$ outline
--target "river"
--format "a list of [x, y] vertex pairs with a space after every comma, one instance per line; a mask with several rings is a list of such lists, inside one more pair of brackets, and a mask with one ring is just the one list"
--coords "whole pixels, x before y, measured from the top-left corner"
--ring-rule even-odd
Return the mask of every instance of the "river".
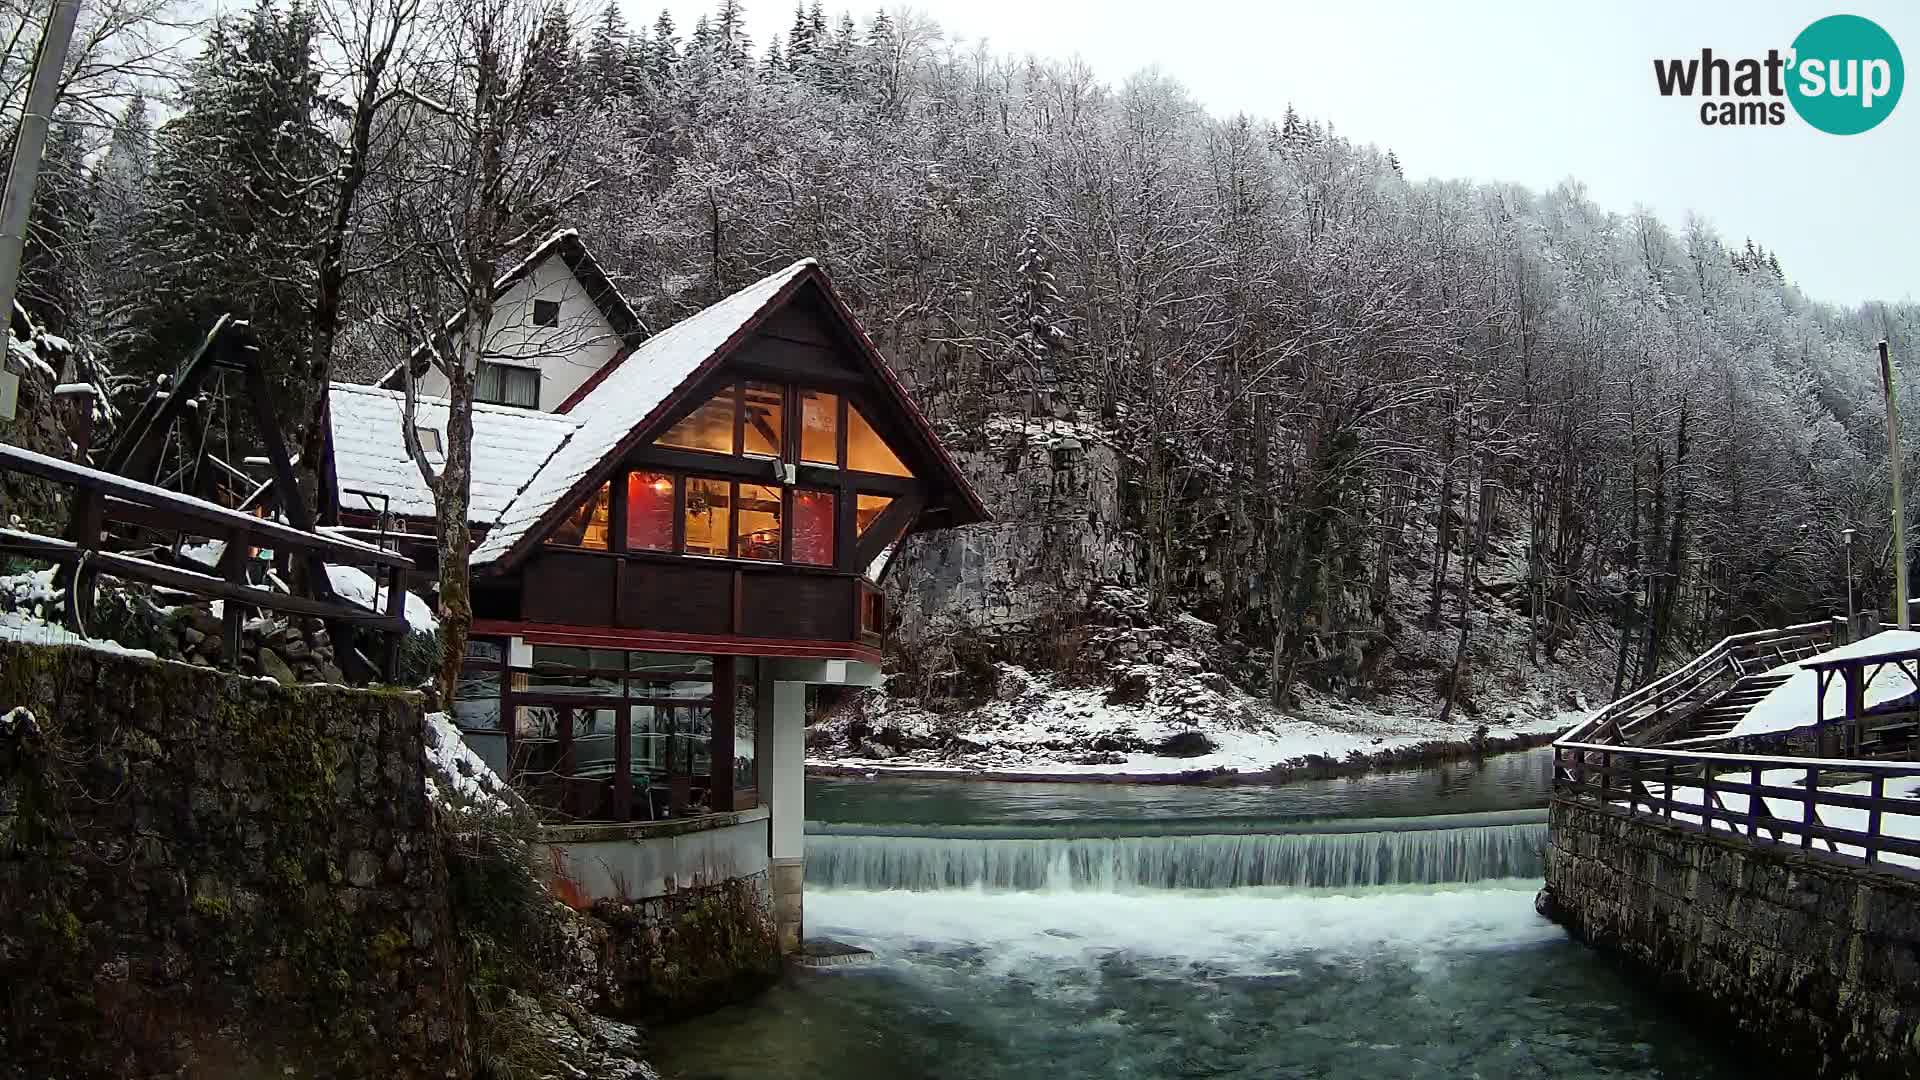
[[1730, 1079], [1746, 1071], [1612, 966], [1536, 915], [1549, 753], [1534, 751], [1407, 771], [1266, 787], [1203, 788], [847, 779], [809, 780], [807, 931], [872, 949], [868, 964], [795, 972], [761, 999], [656, 1033], [655, 1064], [679, 1080], [819, 1078], [1296, 1078], [1505, 1077]]

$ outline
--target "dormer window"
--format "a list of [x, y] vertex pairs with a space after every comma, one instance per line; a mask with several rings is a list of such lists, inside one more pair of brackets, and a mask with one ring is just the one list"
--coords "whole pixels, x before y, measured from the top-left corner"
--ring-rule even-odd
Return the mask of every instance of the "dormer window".
[[532, 322], [535, 326], [546, 327], [554, 327], [558, 325], [560, 313], [560, 304], [557, 300], [535, 299], [532, 303]]

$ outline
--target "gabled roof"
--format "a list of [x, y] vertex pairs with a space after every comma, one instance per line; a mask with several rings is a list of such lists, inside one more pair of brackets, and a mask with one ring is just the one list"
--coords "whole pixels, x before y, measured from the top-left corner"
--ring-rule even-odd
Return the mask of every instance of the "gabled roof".
[[989, 516], [977, 496], [815, 261], [808, 259], [794, 263], [657, 334], [605, 366], [565, 415], [579, 424], [571, 438], [552, 455], [508, 507], [470, 559], [474, 567], [516, 562], [562, 514], [579, 502], [634, 447], [654, 434], [654, 427], [771, 314], [807, 285], [814, 285], [856, 345], [855, 351], [910, 423], [911, 433], [923, 456], [935, 464], [953, 495], [948, 507], [955, 525], [984, 520]]
[[[336, 481], [341, 506], [350, 509], [383, 509], [378, 501], [369, 507], [363, 498], [346, 493], [349, 488], [388, 495], [385, 508], [399, 515], [431, 519], [435, 513], [434, 497], [403, 448], [402, 415], [404, 396], [401, 392], [338, 382], [329, 384], [329, 409]], [[475, 403], [473, 411], [472, 470], [469, 524], [491, 526], [510, 502], [578, 425], [574, 418], [539, 411]], [[421, 395], [417, 399], [417, 423], [424, 428], [447, 430], [448, 400]]]
[[[496, 300], [550, 258], [558, 255], [608, 323], [629, 347], [644, 339], [646, 330], [637, 315], [573, 229], [556, 232], [538, 245], [519, 263], [500, 276], [495, 282], [493, 294]], [[424, 372], [431, 356], [427, 344], [422, 342], [408, 355], [417, 376]], [[390, 389], [400, 389], [401, 366], [397, 364], [378, 380], [377, 385]], [[453, 338], [464, 324], [465, 311], [448, 318], [442, 328], [442, 337]]]

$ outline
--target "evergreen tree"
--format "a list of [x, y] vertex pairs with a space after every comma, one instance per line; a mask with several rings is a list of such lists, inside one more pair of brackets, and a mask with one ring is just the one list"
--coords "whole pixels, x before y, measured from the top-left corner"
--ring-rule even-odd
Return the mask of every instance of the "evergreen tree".
[[1038, 226], [1030, 223], [1024, 233], [1016, 260], [1014, 290], [1010, 301], [1002, 311], [1001, 321], [1013, 345], [1016, 359], [1037, 379], [1050, 382], [1056, 375], [1051, 358], [1068, 344], [1068, 334], [1059, 324], [1065, 308], [1052, 267], [1053, 261]]
[[140, 277], [130, 307], [130, 344], [122, 354], [122, 370], [147, 375], [174, 371], [223, 313], [250, 320], [283, 422], [301, 416], [311, 390], [305, 379], [309, 304], [315, 275], [315, 244], [326, 202], [313, 196], [312, 184], [331, 169], [331, 143], [316, 122], [320, 76], [313, 63], [314, 18], [299, 2], [283, 14], [263, 0], [246, 15], [217, 22], [186, 80], [179, 113], [157, 135], [149, 193], [135, 226], [134, 263]]
[[627, 76], [628, 36], [617, 0], [610, 0], [602, 16], [591, 34], [585, 63], [586, 79], [592, 94], [599, 96], [623, 94], [633, 92]]
[[21, 260], [17, 300], [46, 331], [63, 336], [76, 334], [84, 316], [89, 239], [91, 229], [84, 158], [86, 150], [79, 126], [64, 122], [54, 125], [43, 151], [39, 180], [35, 190]]
[[770, 42], [765, 58], [765, 68], [770, 72], [776, 73], [787, 71], [787, 60], [782, 50], [781, 38], [776, 34]]
[[662, 9], [656, 21], [648, 51], [648, 72], [656, 87], [665, 88], [670, 84], [674, 70], [681, 59], [680, 42], [673, 19], [667, 10]]
[[114, 348], [116, 335], [124, 330], [125, 312], [117, 307], [140, 293], [134, 238], [153, 167], [154, 134], [146, 96], [136, 93], [117, 119], [107, 145], [92, 171], [92, 251], [89, 261], [94, 268], [97, 312], [93, 327], [109, 351]]
[[1395, 152], [1390, 149], [1387, 153], [1386, 162], [1389, 168], [1397, 175], [1404, 176], [1402, 165]]
[[717, 58], [729, 65], [736, 67], [744, 66], [752, 55], [752, 42], [744, 27], [744, 10], [739, 0], [722, 0], [711, 27], [712, 43]]
[[529, 45], [527, 60], [527, 75], [531, 86], [538, 88], [537, 110], [550, 116], [564, 103], [573, 98], [581, 83], [581, 66], [575, 52], [572, 27], [565, 6], [555, 2], [547, 8]]
[[[789, 33], [788, 60], [791, 70], [798, 74], [805, 74], [810, 68], [812, 59], [816, 51], [816, 42], [814, 22], [803, 3], [796, 2], [794, 21]], [[816, 0], [815, 13], [819, 10]]]

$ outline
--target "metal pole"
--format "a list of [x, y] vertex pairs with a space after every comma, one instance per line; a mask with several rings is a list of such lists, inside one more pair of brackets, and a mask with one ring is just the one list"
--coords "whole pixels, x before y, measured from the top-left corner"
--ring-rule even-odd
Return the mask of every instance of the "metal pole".
[[55, 0], [35, 56], [32, 79], [25, 103], [6, 180], [4, 195], [0, 195], [0, 327], [10, 324], [34, 188], [45, 140], [79, 7], [79, 0]]
[[1845, 550], [1846, 572], [1848, 636], [1851, 637], [1855, 632], [1855, 616], [1854, 583], [1851, 565], [1851, 551], [1856, 530], [1849, 528], [1842, 531]]
[[1907, 559], [1908, 550], [1905, 542], [1901, 474], [1902, 458], [1900, 444], [1900, 429], [1888, 343], [1884, 338], [1877, 345], [1886, 400], [1888, 428], [1895, 580], [1894, 609], [1898, 627], [1903, 630], [1910, 628], [1908, 604], [1909, 594]]

